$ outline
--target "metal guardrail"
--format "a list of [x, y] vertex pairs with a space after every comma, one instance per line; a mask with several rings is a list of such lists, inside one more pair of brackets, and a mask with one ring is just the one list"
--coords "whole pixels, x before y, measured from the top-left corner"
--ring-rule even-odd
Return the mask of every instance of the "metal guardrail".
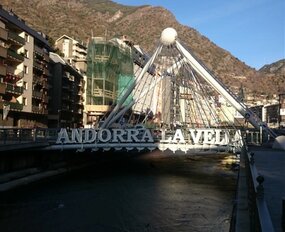
[[34, 52], [40, 55], [40, 56], [44, 56], [44, 52], [43, 49], [37, 46], [34, 46]]
[[6, 86], [6, 92], [10, 92], [19, 94], [23, 94], [24, 90], [24, 87], [11, 84], [12, 83], [7, 83]]
[[247, 174], [248, 194], [248, 202], [250, 218], [250, 231], [258, 231], [271, 232], [275, 231], [272, 222], [264, 196], [264, 186], [263, 188], [264, 177], [258, 173], [258, 171], [255, 165], [254, 157], [254, 153], [250, 152], [246, 149], [244, 149], [245, 157], [245, 165]]
[[8, 39], [10, 39], [17, 42], [18, 43], [22, 45], [26, 44], [25, 43], [25, 38], [24, 38], [20, 36], [14, 32], [10, 31], [8, 31]]
[[24, 60], [24, 55], [22, 54], [20, 54], [13, 50], [9, 49], [8, 48], [7, 55], [11, 57], [12, 57], [20, 62], [23, 62]]
[[243, 130], [242, 132], [245, 143], [246, 144], [248, 144], [261, 145], [270, 141], [271, 137], [271, 136], [263, 131], [255, 129], [246, 129], [248, 130]]
[[0, 146], [2, 145], [19, 144], [29, 142], [45, 142], [52, 143], [56, 141], [57, 135], [59, 131], [59, 129], [55, 128], [54, 129], [42, 128], [27, 129], [21, 128], [0, 128]]
[[12, 102], [4, 101], [2, 102], [6, 105], [10, 105], [10, 110], [13, 111], [22, 111], [23, 109], [23, 104], [16, 102]]

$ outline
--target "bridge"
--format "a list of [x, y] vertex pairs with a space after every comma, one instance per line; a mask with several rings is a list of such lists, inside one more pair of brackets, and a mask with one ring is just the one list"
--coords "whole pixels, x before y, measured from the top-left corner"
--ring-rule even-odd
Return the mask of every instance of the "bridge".
[[[262, 134], [275, 139], [277, 134], [265, 124], [231, 91], [193, 55], [190, 49], [186, 48], [179, 40], [176, 31], [172, 28], [166, 28], [161, 35], [159, 43], [153, 54], [141, 70], [136, 73], [135, 78], [129, 80], [124, 89], [119, 90], [117, 101], [113, 103], [110, 109], [94, 128], [76, 128], [69, 131], [63, 128], [59, 131], [57, 141], [46, 149], [57, 150], [74, 149], [78, 151], [95, 151], [99, 149], [108, 150], [112, 149], [117, 150], [125, 149], [130, 150], [136, 149], [139, 151], [145, 149], [151, 150], [155, 149], [187, 152], [194, 149], [211, 150], [239, 150], [242, 146], [242, 136], [240, 128], [244, 128], [244, 123], [249, 123]], [[229, 117], [234, 118], [233, 114], [239, 114], [243, 120], [234, 123], [230, 121]], [[220, 107], [221, 102], [227, 107]]]
[[[130, 78], [124, 89], [119, 90], [117, 101], [113, 103], [110, 109], [94, 128], [75, 128], [71, 129], [63, 128], [59, 130], [55, 129], [31, 130], [29, 136], [35, 141], [34, 145], [46, 150], [58, 150], [95, 151], [99, 149], [108, 150], [135, 150], [140, 151], [144, 149], [151, 150], [156, 149], [186, 152], [197, 149], [204, 150], [233, 151], [240, 150], [243, 145], [242, 141], [242, 131], [249, 122], [259, 133], [261, 138], [273, 139], [277, 137], [276, 133], [265, 124], [228, 88], [196, 58], [190, 50], [180, 42], [176, 31], [172, 28], [166, 28], [161, 35], [158, 47], [142, 69], [135, 74], [135, 78]], [[13, 129], [15, 138], [3, 128], [1, 134], [2, 140], [7, 142], [9, 137], [13, 140], [19, 138], [22, 142], [28, 129]], [[235, 123], [228, 119], [238, 114], [242, 119]], [[280, 147], [284, 146], [284, 136], [279, 143]], [[29, 146], [24, 141], [21, 146]]]
[[[33, 149], [45, 151], [60, 151], [95, 152], [99, 150], [108, 151], [138, 151], [159, 149], [163, 151], [169, 149], [175, 154], [184, 153], [191, 154], [192, 151], [226, 151], [240, 153], [245, 166], [240, 169], [240, 175], [238, 187], [237, 214], [235, 218], [236, 231], [273, 231], [281, 215], [278, 211], [271, 222], [270, 208], [275, 213], [275, 205], [270, 202], [268, 208], [264, 195], [264, 176], [260, 175], [255, 164], [253, 153], [250, 152], [247, 146], [251, 144], [259, 145], [272, 139], [279, 140], [280, 149], [284, 148], [284, 136], [279, 136], [265, 124], [225, 86], [179, 41], [176, 31], [172, 28], [167, 28], [162, 32], [159, 45], [152, 56], [142, 69], [120, 94], [117, 102], [112, 105], [111, 109], [94, 128], [37, 128], [33, 129], [13, 128], [0, 128], [0, 151], [6, 151], [24, 149]], [[243, 117], [243, 121], [252, 124], [251, 128], [245, 128], [243, 124], [236, 125], [227, 120], [233, 112], [227, 112], [228, 108], [217, 107], [219, 95], [223, 97], [225, 104], [231, 106]], [[250, 206], [250, 211], [243, 209], [243, 204]], [[278, 183], [271, 188], [277, 188], [282, 185]], [[154, 65], [156, 73], [150, 71]], [[269, 199], [272, 194], [269, 191]], [[260, 166], [263, 170], [265, 166]]]

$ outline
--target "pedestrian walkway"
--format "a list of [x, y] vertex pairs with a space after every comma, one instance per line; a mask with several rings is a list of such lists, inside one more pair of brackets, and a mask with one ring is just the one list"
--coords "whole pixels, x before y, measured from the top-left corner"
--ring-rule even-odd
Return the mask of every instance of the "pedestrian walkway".
[[254, 158], [256, 167], [260, 175], [262, 175], [265, 179], [263, 184], [264, 188], [264, 195], [269, 211], [272, 221], [274, 227], [276, 232], [282, 232], [282, 199], [285, 199], [285, 151], [281, 150], [276, 150], [269, 148], [254, 146], [249, 147], [249, 151], [254, 153]]

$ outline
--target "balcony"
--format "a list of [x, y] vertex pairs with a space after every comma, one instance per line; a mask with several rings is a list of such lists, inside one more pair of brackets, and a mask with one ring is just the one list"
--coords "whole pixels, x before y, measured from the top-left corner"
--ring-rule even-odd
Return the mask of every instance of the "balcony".
[[36, 46], [34, 48], [34, 52], [40, 56], [42, 56], [43, 58], [44, 54], [43, 49], [40, 48]]
[[38, 106], [32, 105], [32, 112], [38, 114], [46, 114], [47, 112], [48, 111], [41, 106]]
[[0, 94], [5, 94], [6, 90], [6, 84], [4, 83], [0, 83]]
[[5, 41], [7, 40], [8, 36], [8, 31], [4, 28], [0, 27], [0, 39], [1, 39]]
[[8, 40], [13, 41], [14, 44], [15, 42], [15, 44], [23, 46], [25, 43], [25, 39], [17, 34], [11, 31], [9, 31], [8, 34]]
[[42, 82], [42, 88], [44, 89], [48, 89], [48, 84], [47, 80], [44, 79]]
[[107, 62], [110, 58], [109, 56], [103, 55], [95, 55], [95, 57], [94, 61], [99, 63], [103, 63]]
[[41, 110], [39, 106], [36, 106], [32, 105], [32, 112], [35, 113], [41, 113]]
[[22, 111], [23, 109], [23, 104], [21, 104], [17, 102], [10, 102], [4, 101], [3, 104], [6, 105], [10, 105], [10, 110], [13, 111]]
[[6, 76], [7, 70], [7, 66], [4, 64], [0, 63], [0, 76]]
[[6, 83], [6, 93], [10, 93], [14, 94], [19, 95], [23, 94], [24, 88], [21, 86], [14, 85], [9, 83]]
[[[23, 71], [19, 71], [19, 69], [17, 69], [13, 70], [8, 67], [7, 68], [6, 76], [4, 78], [4, 82], [11, 83], [15, 83], [21, 79], [23, 78], [24, 74], [24, 72]], [[14, 72], [19, 72], [16, 74], [14, 74]]]
[[115, 97], [115, 93], [113, 91], [105, 90], [104, 92], [104, 96], [109, 98], [114, 99]]
[[49, 69], [45, 67], [44, 70], [43, 74], [47, 76], [50, 76]]
[[23, 54], [19, 54], [13, 50], [12, 49], [8, 49], [7, 53], [8, 57], [9, 58], [13, 61], [18, 62], [20, 63], [24, 61], [24, 56]]
[[42, 99], [43, 93], [39, 91], [35, 90], [33, 90], [32, 95], [33, 98]]
[[37, 69], [41, 71], [43, 71], [44, 68], [42, 63], [40, 63], [36, 60], [34, 58], [33, 66]]
[[48, 96], [47, 95], [43, 95], [42, 102], [47, 103], [48, 103]]
[[47, 89], [48, 87], [47, 79], [45, 78], [34, 75], [33, 78], [33, 84], [35, 85], [39, 85], [43, 87], [41, 88]]
[[42, 82], [44, 78], [43, 79], [43, 75], [38, 75], [34, 74], [33, 77], [33, 82], [36, 84], [41, 84], [41, 82]]
[[5, 58], [7, 58], [7, 48], [4, 47], [0, 45], [0, 57]]
[[44, 61], [49, 62], [49, 54], [45, 53], [44, 54]]

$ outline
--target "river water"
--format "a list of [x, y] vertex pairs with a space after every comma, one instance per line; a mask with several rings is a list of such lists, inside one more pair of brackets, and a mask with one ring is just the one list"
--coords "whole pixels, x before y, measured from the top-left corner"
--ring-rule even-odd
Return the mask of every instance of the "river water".
[[123, 158], [105, 158], [96, 164], [74, 172], [51, 178], [1, 194], [0, 199], [0, 232], [14, 231], [51, 232], [73, 231], [124, 232], [146, 232], [150, 231], [177, 232], [205, 231], [218, 232], [229, 231], [236, 186], [237, 172], [231, 170], [232, 155], [226, 153], [206, 155], [171, 155], [157, 151], [137, 156], [130, 155]]

